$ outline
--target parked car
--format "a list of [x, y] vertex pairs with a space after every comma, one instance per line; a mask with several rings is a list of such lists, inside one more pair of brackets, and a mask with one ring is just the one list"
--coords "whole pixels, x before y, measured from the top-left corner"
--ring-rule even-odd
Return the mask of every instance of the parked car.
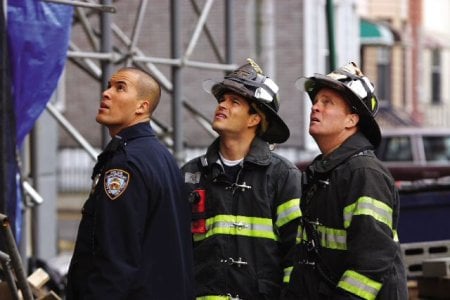
[[376, 151], [377, 156], [381, 159], [391, 172], [393, 176], [396, 180], [409, 181], [424, 179], [429, 179], [450, 176], [450, 128], [423, 128], [410, 127], [406, 128], [395, 128], [382, 130], [382, 141]]
[[[450, 176], [450, 128], [428, 128], [407, 127], [403, 128], [382, 129], [382, 140], [379, 146], [376, 150], [376, 155], [380, 158], [390, 171], [396, 181], [413, 181], [425, 179], [433, 179]], [[304, 170], [311, 161], [301, 161], [296, 164], [299, 169]]]

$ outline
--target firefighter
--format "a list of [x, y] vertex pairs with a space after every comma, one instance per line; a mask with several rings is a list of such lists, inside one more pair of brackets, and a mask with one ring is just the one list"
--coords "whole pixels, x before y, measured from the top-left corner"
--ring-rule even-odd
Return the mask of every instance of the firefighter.
[[301, 172], [292, 163], [271, 151], [270, 144], [285, 142], [290, 134], [289, 129], [277, 113], [279, 108], [278, 87], [273, 80], [263, 74], [259, 66], [249, 58], [248, 62], [218, 81], [208, 80], [204, 82], [204, 88], [215, 96], [218, 102], [211, 127], [220, 135], [208, 148], [206, 154], [189, 161], [182, 168], [193, 212], [192, 233], [194, 252], [194, 268], [197, 299], [217, 299], [274, 300], [279, 299], [282, 285], [288, 279], [292, 264], [291, 250], [295, 245], [296, 232], [300, 215], [299, 205]]
[[282, 299], [321, 299], [407, 299], [407, 290], [405, 270], [397, 234], [397, 226], [399, 215], [399, 196], [392, 177], [375, 155], [373, 150], [379, 145], [381, 137], [380, 129], [374, 118], [379, 108], [373, 85], [354, 63], [350, 63], [326, 75], [315, 74], [311, 77], [300, 78], [297, 82], [298, 87], [307, 92], [312, 101], [310, 117], [309, 133], [315, 140], [321, 152], [306, 170], [301, 201], [302, 216], [298, 233], [297, 257], [286, 294]]
[[68, 275], [67, 300], [131, 299], [136, 300], [163, 299], [172, 300], [191, 300], [193, 296], [192, 255], [190, 233], [190, 207], [183, 199], [184, 186], [180, 170], [174, 158], [158, 140], [149, 123], [151, 117], [160, 99], [161, 90], [156, 80], [142, 70], [130, 67], [121, 69], [112, 76], [106, 89], [103, 93], [96, 121], [107, 127], [112, 138], [109, 144], [99, 156], [92, 175], [93, 185], [88, 199], [84, 204], [74, 252]]

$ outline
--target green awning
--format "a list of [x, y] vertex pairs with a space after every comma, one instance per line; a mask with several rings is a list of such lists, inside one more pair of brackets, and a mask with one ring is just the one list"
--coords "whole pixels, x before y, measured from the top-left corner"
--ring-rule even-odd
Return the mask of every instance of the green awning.
[[360, 37], [361, 45], [373, 45], [388, 46], [392, 46], [394, 42], [394, 37], [392, 32], [388, 26], [378, 23], [362, 19], [360, 21]]

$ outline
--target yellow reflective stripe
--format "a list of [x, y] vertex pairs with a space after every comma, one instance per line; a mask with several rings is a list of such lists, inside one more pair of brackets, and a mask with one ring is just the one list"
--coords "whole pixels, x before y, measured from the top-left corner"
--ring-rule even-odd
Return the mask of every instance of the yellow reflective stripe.
[[342, 229], [336, 229], [320, 225], [319, 227], [318, 225], [318, 230], [321, 234], [321, 246], [326, 248], [340, 250], [345, 250], [347, 249], [346, 238], [347, 240], [346, 231]]
[[278, 239], [273, 230], [272, 219], [267, 218], [227, 215], [218, 215], [206, 220], [206, 224], [207, 232], [203, 234], [194, 234], [193, 237], [194, 241], [199, 241], [214, 235], [218, 235], [222, 234], [263, 238], [278, 240]]
[[393, 239], [395, 242], [399, 242], [399, 239], [397, 230], [393, 230]]
[[[320, 240], [321, 246], [326, 248], [338, 250], [347, 250], [347, 244], [346, 242], [347, 238], [347, 234], [346, 230], [342, 229], [338, 229], [324, 226], [320, 225], [316, 227], [320, 234]], [[302, 243], [302, 240], [308, 240], [306, 232], [301, 225], [299, 225], [296, 238], [296, 244]]]
[[338, 287], [343, 289], [366, 300], [371, 300], [375, 299], [378, 293], [382, 286], [381, 283], [373, 280], [368, 277], [356, 272], [352, 270], [346, 270], [338, 284]]
[[307, 240], [306, 232], [305, 231], [301, 225], [302, 224], [299, 224], [297, 232], [296, 240], [296, 244], [300, 244], [302, 240]]
[[392, 229], [392, 209], [386, 204], [380, 201], [370, 197], [364, 196], [359, 198], [356, 202], [344, 208], [344, 227], [347, 228], [350, 226], [353, 215], [366, 215], [371, 216], [376, 219], [376, 220], [385, 224]]
[[196, 300], [226, 300], [233, 299], [229, 296], [223, 295], [208, 295], [204, 296], [196, 297]]
[[293, 220], [298, 218], [301, 217], [300, 204], [300, 200], [299, 198], [295, 198], [288, 201], [282, 204], [277, 207], [277, 219], [275, 224], [279, 228]]
[[289, 283], [292, 270], [293, 270], [293, 266], [289, 266], [291, 267], [287, 267], [282, 271], [284, 271], [283, 282], [285, 283]]

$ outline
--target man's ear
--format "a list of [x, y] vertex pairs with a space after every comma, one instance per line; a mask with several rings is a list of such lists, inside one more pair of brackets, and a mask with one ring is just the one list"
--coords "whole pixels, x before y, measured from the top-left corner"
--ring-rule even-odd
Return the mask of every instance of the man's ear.
[[144, 114], [149, 112], [149, 107], [150, 105], [149, 100], [140, 100], [138, 103], [136, 110], [136, 114], [140, 114], [138, 115]]
[[257, 126], [262, 120], [261, 116], [257, 113], [253, 113], [255, 114], [251, 114], [249, 119], [248, 126], [250, 127]]
[[346, 124], [346, 126], [344, 127], [349, 128], [356, 127], [359, 122], [360, 118], [358, 114], [354, 113], [352, 113], [347, 115]]

